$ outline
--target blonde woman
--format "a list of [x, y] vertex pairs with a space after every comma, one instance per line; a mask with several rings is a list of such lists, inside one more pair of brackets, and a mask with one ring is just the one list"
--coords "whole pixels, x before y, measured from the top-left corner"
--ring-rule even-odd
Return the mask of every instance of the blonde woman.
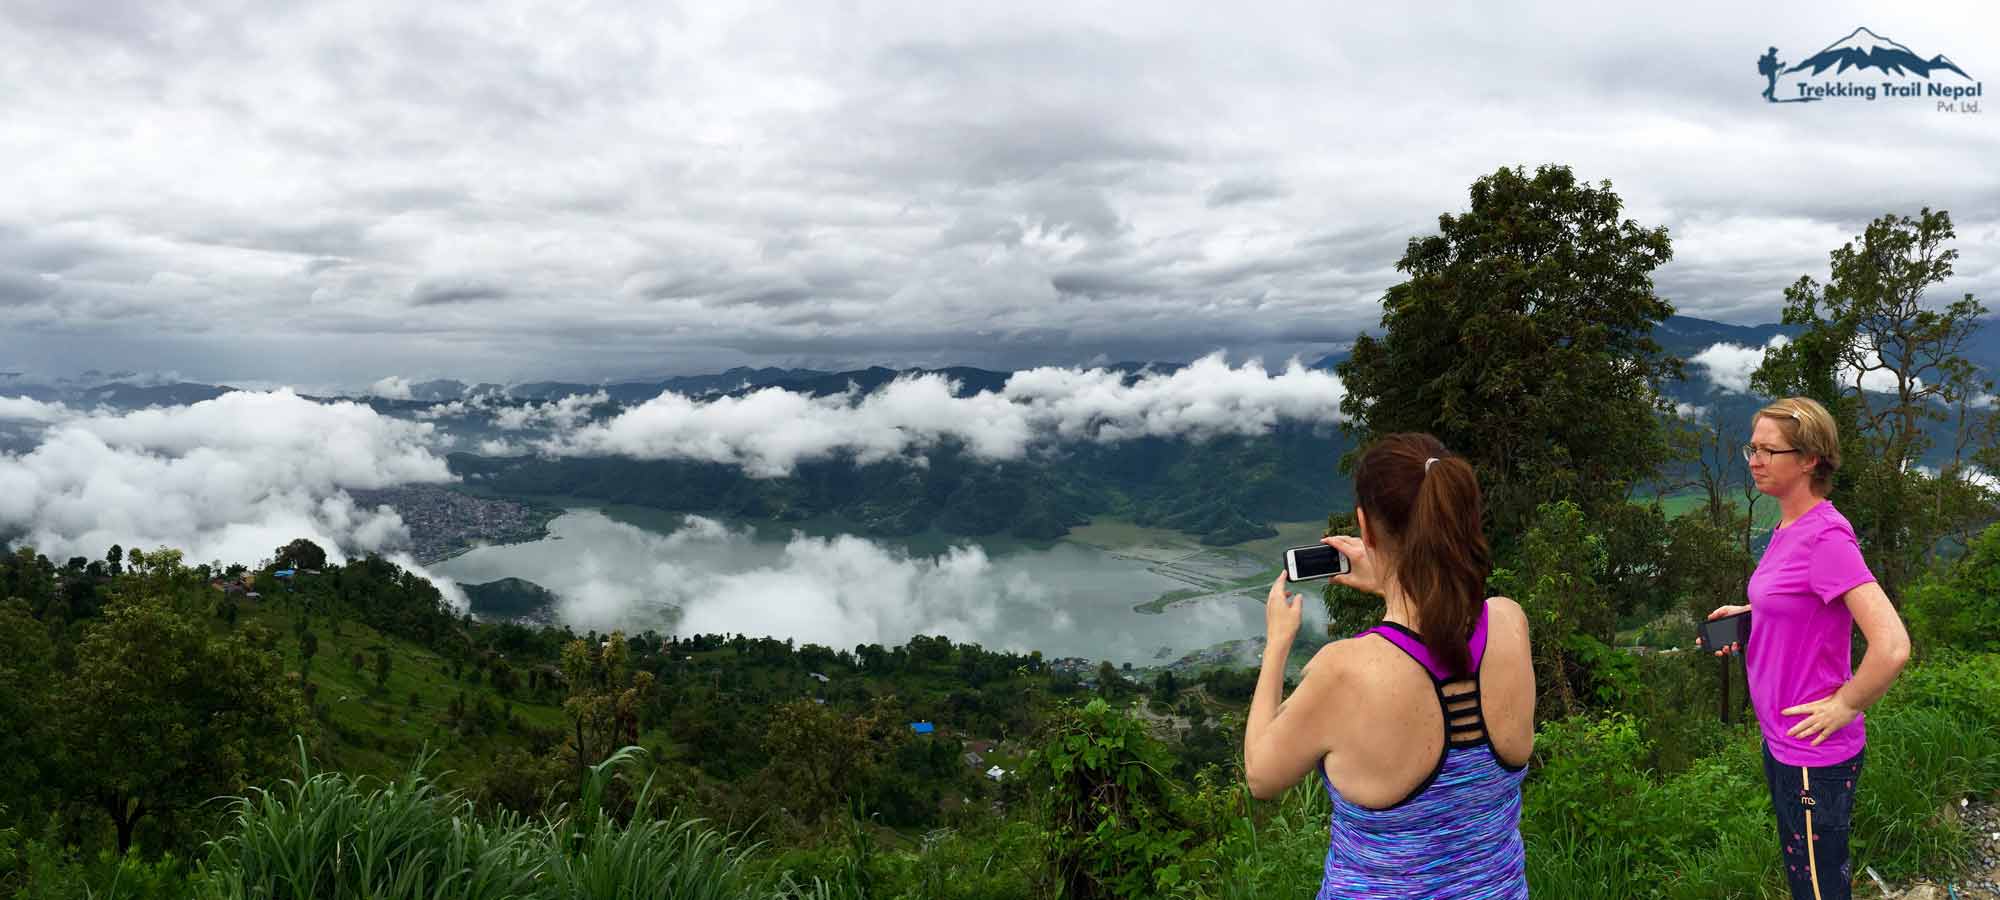
[[[1755, 416], [1751, 441], [1743, 449], [1756, 488], [1778, 500], [1781, 518], [1749, 583], [1747, 605], [1716, 608], [1710, 619], [1752, 610], [1752, 630], [1745, 643], [1715, 649], [1719, 657], [1740, 650], [1744, 655], [1752, 701], [1764, 738], [1764, 768], [1776, 817], [1785, 871], [1794, 900], [1848, 900], [1851, 881], [1848, 839], [1866, 740], [1863, 712], [1882, 697], [1908, 660], [1909, 642], [1903, 622], [1866, 565], [1851, 526], [1828, 498], [1840, 459], [1838, 428], [1825, 408], [1809, 398], [1791, 398], [1772, 403]], [[1858, 671], [1851, 666], [1851, 633], [1858, 625], [1869, 646]]]

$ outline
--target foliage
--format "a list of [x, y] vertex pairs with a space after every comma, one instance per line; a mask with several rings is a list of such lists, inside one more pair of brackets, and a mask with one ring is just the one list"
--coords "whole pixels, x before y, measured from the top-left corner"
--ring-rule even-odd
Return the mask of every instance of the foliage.
[[1667, 232], [1619, 219], [1623, 203], [1607, 182], [1581, 183], [1566, 166], [1542, 166], [1533, 174], [1505, 167], [1473, 182], [1467, 213], [1439, 216], [1439, 233], [1411, 239], [1397, 267], [1410, 277], [1384, 294], [1381, 336], [1362, 335], [1338, 371], [1347, 391], [1341, 406], [1360, 442], [1402, 430], [1430, 432], [1473, 463], [1486, 495], [1491, 535], [1501, 556], [1546, 502], [1569, 500], [1591, 513], [1623, 502], [1630, 487], [1650, 479], [1669, 451], [1658, 418], [1665, 408], [1657, 388], [1680, 373], [1680, 362], [1664, 356], [1649, 334], [1673, 309], [1654, 292], [1650, 273], [1672, 257]]
[[1947, 572], [1928, 574], [1911, 586], [1903, 606], [1915, 646], [1924, 653], [1939, 648], [1954, 647], [1977, 651], [2000, 651], [2000, 523], [1981, 531], [1961, 560]]
[[[1934, 561], [1946, 536], [1968, 539], [1971, 530], [1994, 516], [1993, 496], [1971, 478], [1975, 462], [1991, 471], [2000, 460], [2000, 420], [1984, 405], [1994, 386], [1962, 355], [1987, 309], [1969, 293], [1939, 309], [1925, 301], [1926, 290], [1951, 278], [1957, 251], [1946, 246], [1955, 236], [1948, 212], [1925, 209], [1915, 218], [1887, 214], [1871, 222], [1859, 238], [1830, 253], [1830, 280], [1823, 286], [1806, 276], [1786, 290], [1785, 324], [1804, 327], [1797, 340], [1769, 351], [1753, 383], [1770, 396], [1807, 395], [1827, 406], [1841, 428], [1842, 464], [1835, 481], [1844, 513], [1854, 525], [1877, 577], [1892, 597]], [[1931, 424], [1947, 425], [1952, 439], [1942, 456], [1932, 456]], [[1919, 465], [1931, 461], [1939, 471], [1924, 472]]]
[[292, 541], [274, 551], [272, 565], [274, 569], [321, 570], [327, 566], [327, 556], [325, 551], [311, 540], [300, 538]]
[[[747, 896], [746, 852], [694, 818], [640, 815], [625, 825], [608, 815], [603, 800], [616, 773], [637, 761], [629, 749], [593, 768], [580, 806], [539, 822], [504, 813], [481, 819], [463, 795], [440, 791], [424, 772], [421, 758], [403, 779], [378, 785], [337, 774], [305, 771], [276, 790], [254, 792], [233, 804], [231, 830], [215, 842], [206, 864], [216, 898], [495, 898], [624, 897], [735, 898]], [[651, 783], [638, 787], [637, 811], [646, 812]]]
[[27, 604], [20, 600], [0, 600], [0, 802], [13, 801], [19, 809], [19, 800], [41, 792], [46, 767], [54, 762], [53, 736], [47, 728], [51, 714], [52, 660], [53, 654], [45, 626], [30, 615]]
[[1153, 897], [1174, 890], [1187, 876], [1181, 859], [1197, 838], [1197, 825], [1188, 817], [1187, 800], [1168, 775], [1172, 765], [1165, 747], [1148, 735], [1140, 724], [1112, 708], [1101, 698], [1082, 706], [1063, 705], [1046, 727], [1038, 748], [1026, 763], [1030, 796], [1037, 798], [1046, 833], [1046, 859], [1051, 877], [1062, 896], [1079, 899]]
[[830, 812], [843, 809], [846, 803], [874, 775], [888, 729], [899, 724], [885, 721], [880, 714], [851, 717], [804, 698], [774, 707], [764, 735], [764, 756], [771, 761], [765, 771], [765, 781], [777, 787], [787, 810], [805, 822], [813, 822]]
[[1497, 570], [1492, 579], [1495, 590], [1513, 597], [1527, 614], [1534, 647], [1537, 688], [1543, 695], [1537, 706], [1538, 716], [1563, 715], [1581, 709], [1576, 682], [1581, 674], [1572, 635], [1584, 636], [1602, 644], [1611, 642], [1614, 623], [1609, 598], [1597, 577], [1606, 564], [1602, 539], [1585, 527], [1584, 511], [1571, 501], [1561, 501], [1540, 506], [1534, 524], [1520, 541], [1518, 569]]
[[579, 790], [585, 785], [584, 769], [610, 757], [611, 748], [636, 743], [640, 730], [640, 718], [656, 679], [652, 672], [634, 671], [630, 665], [630, 648], [623, 632], [615, 632], [597, 645], [585, 640], [574, 640], [563, 649], [562, 669], [569, 693], [562, 706], [572, 725], [571, 742], [568, 749], [577, 767]]
[[295, 687], [281, 676], [277, 655], [261, 648], [256, 634], [212, 635], [203, 617], [190, 612], [180, 596], [139, 595], [117, 602], [87, 630], [77, 650], [77, 670], [59, 694], [60, 722], [75, 795], [104, 812], [115, 825], [120, 852], [130, 846], [134, 827], [142, 818], [175, 816], [217, 795], [237, 790], [278, 766], [286, 740], [304, 728], [305, 714]]

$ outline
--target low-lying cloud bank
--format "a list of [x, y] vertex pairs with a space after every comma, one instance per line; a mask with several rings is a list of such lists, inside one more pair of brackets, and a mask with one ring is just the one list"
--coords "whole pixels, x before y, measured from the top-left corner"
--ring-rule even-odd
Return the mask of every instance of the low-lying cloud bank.
[[0, 397], [0, 422], [18, 422], [46, 424], [63, 420], [75, 414], [65, 404], [39, 401], [25, 396]]
[[390, 507], [362, 508], [346, 490], [453, 480], [442, 458], [434, 452], [433, 426], [382, 416], [365, 405], [348, 402], [317, 403], [282, 389], [272, 393], [238, 392], [192, 405], [119, 414], [78, 412], [19, 398], [0, 400], [0, 417], [15, 416], [48, 423], [33, 451], [0, 455], [0, 531], [24, 532], [24, 542], [52, 558], [100, 557], [111, 544], [144, 548], [167, 546], [182, 549], [190, 561], [256, 562], [287, 541], [301, 536], [319, 542], [338, 558], [354, 552], [393, 551], [408, 539], [407, 527]]
[[799, 463], [845, 453], [864, 463], [914, 457], [946, 440], [961, 442], [973, 455], [993, 460], [1021, 458], [1032, 446], [1058, 441], [1112, 442], [1145, 437], [1201, 439], [1219, 436], [1264, 434], [1283, 421], [1328, 425], [1338, 422], [1343, 389], [1337, 376], [1292, 362], [1280, 373], [1271, 375], [1256, 360], [1233, 368], [1217, 353], [1169, 374], [1145, 373], [1128, 383], [1125, 373], [1100, 369], [1039, 368], [1015, 373], [1000, 391], [960, 396], [951, 380], [935, 373], [898, 379], [869, 394], [817, 397], [776, 387], [704, 402], [669, 392], [602, 422], [565, 429], [579, 420], [542, 414], [559, 432], [536, 448], [555, 456], [624, 456], [643, 459], [686, 459], [736, 465], [755, 477], [787, 476]]

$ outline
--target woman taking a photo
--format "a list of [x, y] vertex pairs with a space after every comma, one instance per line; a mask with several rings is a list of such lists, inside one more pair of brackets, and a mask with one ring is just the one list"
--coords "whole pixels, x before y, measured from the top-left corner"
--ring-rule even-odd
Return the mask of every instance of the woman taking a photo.
[[1351, 571], [1336, 582], [1384, 598], [1382, 624], [1319, 650], [1291, 697], [1279, 703], [1289, 649], [1300, 625], [1302, 597], [1288, 593], [1282, 572], [1267, 597], [1267, 643], [1248, 718], [1244, 746], [1246, 779], [1254, 797], [1271, 799], [1316, 770], [1334, 805], [1320, 897], [1485, 900], [1528, 896], [1519, 824], [1521, 780], [1533, 746], [1534, 678], [1525, 616], [1514, 601], [1484, 595], [1492, 563], [1481, 527], [1481, 495], [1472, 467], [1428, 435], [1400, 434], [1384, 438], [1363, 454], [1355, 474], [1359, 536], [1323, 539], [1349, 559]]
[[[1716, 608], [1709, 619], [1751, 611], [1751, 631], [1745, 643], [1716, 649], [1717, 656], [1743, 651], [1750, 693], [1764, 740], [1764, 766], [1787, 877], [1794, 900], [1845, 900], [1850, 897], [1849, 828], [1864, 754], [1865, 730], [1862, 712], [1882, 697], [1909, 658], [1909, 640], [1902, 621], [1863, 560], [1853, 528], [1827, 498], [1841, 459], [1836, 426], [1825, 408], [1808, 398], [1789, 398], [1764, 407], [1754, 419], [1752, 438], [1744, 450], [1756, 488], [1779, 501], [1781, 518], [1748, 585], [1748, 605]], [[1851, 633], [1858, 624], [1869, 645], [1859, 672], [1851, 666]]]

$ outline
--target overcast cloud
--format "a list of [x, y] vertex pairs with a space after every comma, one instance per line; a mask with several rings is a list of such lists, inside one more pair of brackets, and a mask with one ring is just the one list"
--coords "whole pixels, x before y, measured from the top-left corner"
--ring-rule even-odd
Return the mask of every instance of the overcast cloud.
[[732, 364], [1069, 366], [1095, 359], [1188, 360], [1225, 347], [1237, 358], [1323, 353], [1372, 325], [1404, 242], [1464, 205], [1468, 183], [1500, 166], [1568, 162], [1586, 179], [1610, 179], [1640, 223], [1670, 226], [1677, 256], [1657, 281], [1683, 312], [1743, 323], [1774, 320], [1783, 287], [1804, 273], [1824, 277], [1826, 254], [1882, 212], [1949, 208], [1959, 225], [1960, 277], [1938, 296], [2000, 289], [2000, 111], [1943, 115], [1926, 103], [1764, 104], [1754, 60], [1769, 45], [1794, 62], [1863, 24], [1928, 56], [1943, 52], [1978, 78], [2000, 78], [2000, 9], [1935, 1], [1885, 14], [1863, 4], [1682, 4], [1617, 10], [1583, 2], [1545, 3], [1532, 12], [1474, 3], [1425, 8], [1168, 4], [525, 4], [155, 4], [25, 0], [0, 12], [0, 370], [171, 369], [208, 382], [370, 385], [385, 374], [500, 381], [713, 371]]

